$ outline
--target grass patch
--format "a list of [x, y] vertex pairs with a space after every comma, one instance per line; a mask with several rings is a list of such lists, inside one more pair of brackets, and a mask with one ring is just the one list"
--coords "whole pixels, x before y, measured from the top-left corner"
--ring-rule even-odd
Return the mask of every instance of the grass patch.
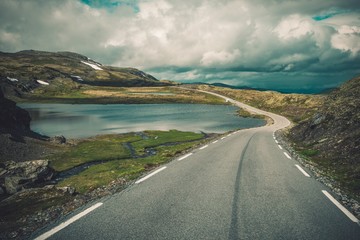
[[146, 148], [155, 147], [164, 144], [185, 142], [199, 140], [204, 138], [204, 134], [200, 133], [188, 132], [183, 132], [175, 130], [171, 130], [169, 131], [145, 131], [145, 133], [148, 137], [148, 139], [143, 139], [145, 140], [135, 142], [132, 144], [134, 148], [138, 154], [142, 154]]
[[52, 167], [57, 171], [63, 171], [88, 162], [112, 160], [123, 159], [129, 158], [131, 155], [129, 150], [122, 144], [126, 142], [138, 141], [142, 138], [139, 136], [126, 134], [124, 135], [107, 135], [82, 141], [75, 146], [70, 148], [63, 153], [55, 154], [50, 157], [51, 168]]
[[237, 110], [237, 114], [241, 117], [246, 118], [253, 118], [262, 119], [266, 119], [266, 116], [264, 115], [250, 113], [250, 112], [243, 109], [243, 108], [239, 108], [241, 109]]
[[134, 160], [114, 160], [116, 161], [111, 161], [94, 166], [90, 167], [86, 170], [79, 174], [66, 179], [58, 184], [59, 187], [66, 186], [71, 186], [75, 187], [77, 192], [84, 193], [108, 184], [114, 180], [122, 177], [128, 179], [132, 179], [138, 177], [145, 169], [143, 165], [138, 163]]
[[70, 103], [87, 103], [112, 104], [116, 103], [133, 104], [144, 104], [175, 103], [217, 104], [226, 104], [223, 99], [206, 93], [196, 92], [190, 90], [174, 87], [165, 86], [161, 87], [120, 87], [98, 86], [93, 86], [76, 83], [71, 80], [58, 78], [52, 82], [49, 86], [42, 86], [38, 88], [32, 93], [25, 96], [25, 100], [33, 102]]
[[[189, 132], [182, 132], [175, 130], [169, 131], [144, 131], [145, 139], [135, 133], [127, 134], [123, 137], [116, 135], [98, 136], [95, 142], [97, 147], [99, 142], [106, 140], [107, 144], [109, 142], [122, 143], [127, 142], [133, 145], [137, 152], [144, 152], [146, 147], [152, 147], [156, 150], [156, 155], [142, 158], [132, 159], [131, 158], [111, 160], [104, 163], [92, 166], [79, 174], [68, 178], [60, 182], [57, 186], [71, 186], [75, 187], [77, 192], [81, 193], [85, 193], [102, 186], [107, 185], [116, 179], [123, 178], [128, 179], [134, 179], [138, 177], [149, 168], [168, 162], [177, 155], [191, 148], [195, 145], [202, 143], [205, 138], [204, 134]], [[77, 156], [81, 155], [81, 151], [86, 149], [88, 154], [91, 152], [79, 144], [81, 146], [76, 146], [73, 151], [68, 151], [67, 154], [72, 154]], [[95, 158], [90, 155], [86, 155], [88, 159], [81, 158], [83, 162], [88, 162]], [[69, 159], [67, 165], [67, 167], [79, 162]], [[91, 148], [93, 154], [99, 154], [97, 153]]]
[[302, 149], [304, 150], [300, 150], [299, 153], [304, 156], [307, 157], [313, 157], [317, 155], [318, 153], [319, 155], [319, 151], [314, 149]]

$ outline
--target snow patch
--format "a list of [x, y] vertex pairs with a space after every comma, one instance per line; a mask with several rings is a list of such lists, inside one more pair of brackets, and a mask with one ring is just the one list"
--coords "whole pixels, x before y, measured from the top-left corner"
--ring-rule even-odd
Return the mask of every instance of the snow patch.
[[90, 63], [82, 61], [81, 62], [91, 67], [96, 70], [104, 70], [95, 64]]
[[35, 80], [40, 84], [45, 85], [49, 85], [49, 83], [41, 80]]
[[72, 78], [74, 78], [79, 81], [85, 81], [79, 76], [75, 75], [71, 75]]
[[8, 80], [12, 82], [18, 82], [18, 79], [14, 78], [7, 77]]

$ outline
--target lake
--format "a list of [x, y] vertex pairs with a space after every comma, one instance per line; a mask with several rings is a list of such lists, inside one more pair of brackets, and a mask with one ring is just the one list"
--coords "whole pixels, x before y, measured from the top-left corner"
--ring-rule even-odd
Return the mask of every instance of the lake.
[[146, 130], [165, 130], [176, 129], [182, 131], [186, 131], [214, 133], [221, 133], [232, 130], [243, 128], [250, 128], [264, 125], [266, 121], [259, 119], [243, 118], [236, 115], [237, 107], [233, 106], [194, 104], [110, 104], [106, 105], [94, 104], [36, 104], [28, 103], [18, 105], [29, 111], [32, 118], [31, 125], [32, 130], [47, 136], [63, 135], [68, 138], [72, 138], [87, 137], [101, 134], [134, 132]]

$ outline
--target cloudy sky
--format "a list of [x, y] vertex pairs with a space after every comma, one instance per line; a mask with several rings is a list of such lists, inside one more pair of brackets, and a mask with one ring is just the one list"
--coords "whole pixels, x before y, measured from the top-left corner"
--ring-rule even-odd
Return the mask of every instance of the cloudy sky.
[[46, 0], [0, 0], [0, 51], [13, 52], [28, 49], [51, 51], [73, 51], [83, 54], [104, 64], [125, 67], [135, 67], [145, 71], [160, 79], [166, 79], [184, 82], [220, 82], [233, 85], [275, 89], [297, 89], [297, 91], [315, 91], [335, 86], [348, 79], [360, 74], [360, 1], [355, 0], [172, 0]]

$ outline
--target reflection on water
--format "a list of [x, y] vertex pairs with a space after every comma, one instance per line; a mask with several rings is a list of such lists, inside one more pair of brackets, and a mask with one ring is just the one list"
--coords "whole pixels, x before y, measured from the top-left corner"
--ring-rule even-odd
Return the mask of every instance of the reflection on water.
[[115, 104], [109, 105], [87, 104], [72, 105], [68, 104], [18, 104], [23, 108], [27, 109], [32, 117], [31, 128], [35, 131], [49, 136], [60, 135], [70, 138], [83, 137], [87, 137], [100, 134], [115, 133], [122, 133], [135, 131], [152, 130], [166, 130], [175, 129], [184, 131], [207, 132], [213, 132], [220, 133], [236, 129], [254, 127], [264, 125], [264, 121], [259, 119], [241, 118], [234, 114], [238, 107], [230, 106], [183, 104]]

